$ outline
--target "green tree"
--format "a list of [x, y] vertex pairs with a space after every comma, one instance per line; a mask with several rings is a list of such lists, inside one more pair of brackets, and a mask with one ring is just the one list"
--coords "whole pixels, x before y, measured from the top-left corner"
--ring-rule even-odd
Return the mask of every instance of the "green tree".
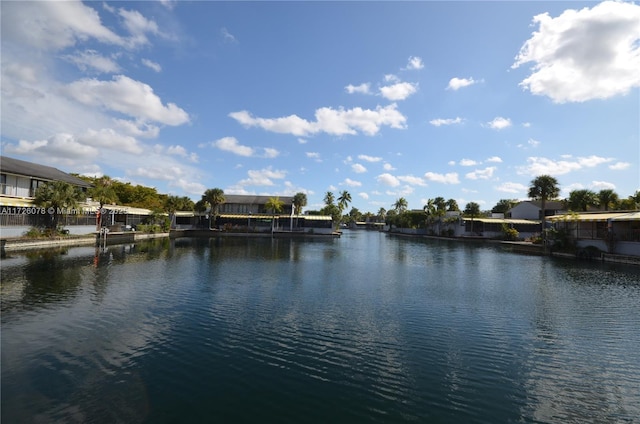
[[265, 204], [265, 208], [270, 211], [271, 211], [272, 215], [272, 233], [274, 229], [275, 218], [275, 215], [280, 213], [283, 211], [283, 207], [284, 203], [278, 198], [280, 197], [271, 197]]
[[179, 197], [181, 196], [170, 195], [172, 196], [167, 196], [164, 202], [164, 210], [169, 214], [170, 220], [170, 227], [175, 226], [176, 212], [179, 211], [194, 211], [194, 202], [189, 198], [185, 196]]
[[474, 218], [480, 217], [480, 206], [478, 203], [474, 202], [471, 202], [467, 203], [463, 212], [464, 215], [471, 218], [471, 231], [473, 234]]
[[213, 228], [212, 227], [212, 217], [213, 219], [217, 218], [219, 205], [225, 202], [224, 193], [223, 189], [217, 188], [207, 189], [202, 196], [202, 201], [206, 203], [210, 207], [209, 220], [209, 229]]
[[326, 206], [333, 205], [335, 200], [334, 194], [331, 192], [329, 191], [325, 193], [324, 200]]
[[619, 201], [619, 196], [614, 190], [610, 189], [604, 189], [599, 191], [597, 195], [598, 201], [598, 205], [606, 211], [608, 211], [610, 207], [614, 209], [617, 208]]
[[406, 211], [406, 210], [408, 206], [407, 200], [403, 197], [401, 197], [396, 200], [396, 202], [392, 205], [395, 211], [399, 214], [401, 214]]
[[620, 200], [619, 204], [619, 208], [622, 210], [637, 210], [640, 206], [640, 191], [636, 191], [634, 194], [629, 196], [625, 199]]
[[595, 192], [587, 189], [580, 189], [578, 190], [574, 190], [569, 193], [569, 197], [567, 201], [568, 206], [570, 211], [579, 211], [586, 212], [590, 206], [591, 207], [598, 205], [598, 198]]
[[102, 176], [104, 177], [94, 179], [93, 186], [88, 191], [88, 195], [93, 200], [99, 203], [99, 210], [97, 216], [96, 228], [98, 232], [102, 226], [103, 208], [105, 204], [116, 204], [119, 200], [113, 187], [113, 180], [107, 176]]
[[302, 212], [302, 208], [306, 206], [307, 204], [307, 196], [304, 192], [299, 192], [295, 194], [293, 198], [292, 203], [294, 207], [294, 213], [299, 216]]
[[65, 182], [59, 181], [55, 181], [46, 183], [38, 187], [35, 192], [34, 203], [38, 207], [46, 209], [49, 218], [46, 222], [46, 227], [54, 231], [58, 230], [59, 220], [59, 216], [67, 213], [70, 209], [74, 209], [78, 207], [79, 202], [85, 200], [84, 193], [77, 187]]
[[357, 208], [353, 207], [352, 207], [350, 211], [346, 216], [349, 222], [355, 223], [363, 220], [363, 215]]
[[505, 214], [512, 208], [516, 205], [518, 204], [518, 200], [512, 199], [500, 199], [494, 207], [492, 208], [491, 212], [494, 213], [500, 213]]
[[344, 211], [352, 199], [350, 194], [348, 191], [344, 190], [344, 192], [343, 190], [338, 198], [338, 206], [342, 213], [343, 210]]
[[378, 211], [377, 216], [378, 219], [382, 221], [384, 221], [386, 217], [387, 212], [385, 208], [381, 207]]
[[446, 202], [447, 211], [460, 211], [457, 201], [454, 199], [448, 199]]
[[560, 191], [558, 182], [554, 177], [547, 175], [541, 175], [531, 181], [528, 193], [528, 197], [537, 200], [541, 200], [541, 230], [544, 238], [544, 231], [546, 227], [545, 221], [546, 219], [546, 201], [557, 197]]

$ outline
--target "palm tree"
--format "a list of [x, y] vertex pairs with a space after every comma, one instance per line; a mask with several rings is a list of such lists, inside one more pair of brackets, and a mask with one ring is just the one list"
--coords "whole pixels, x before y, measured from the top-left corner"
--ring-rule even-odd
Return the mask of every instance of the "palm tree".
[[334, 195], [332, 192], [328, 191], [325, 195], [324, 200], [326, 206], [333, 205], [334, 201], [335, 200]]
[[271, 211], [272, 213], [272, 234], [274, 230], [275, 213], [280, 213], [282, 212], [284, 203], [278, 198], [280, 197], [271, 197], [265, 204], [266, 209]]
[[306, 194], [302, 192], [299, 192], [294, 195], [292, 202], [294, 208], [294, 212], [296, 216], [296, 227], [298, 224], [298, 217], [302, 212], [302, 208], [307, 205], [307, 198]]
[[435, 204], [435, 200], [433, 199], [428, 199], [427, 204], [423, 207], [424, 213], [425, 211], [427, 224], [429, 226], [432, 231], [433, 229], [431, 228], [435, 217], [437, 213], [437, 208]]
[[381, 207], [378, 212], [377, 214], [377, 218], [383, 221], [386, 217], [387, 212], [385, 208]]
[[604, 189], [599, 191], [597, 195], [599, 204], [599, 206], [604, 208], [605, 211], [608, 211], [610, 206], [615, 209], [619, 201], [619, 198], [617, 193], [611, 189]]
[[212, 189], [207, 189], [202, 196], [202, 201], [210, 206], [209, 223], [209, 229], [211, 229], [212, 217], [215, 218], [218, 213], [218, 209], [219, 205], [225, 202], [224, 193], [222, 189], [218, 188], [214, 188]]
[[344, 192], [343, 190], [338, 198], [338, 206], [341, 212], [342, 213], [346, 208], [351, 201], [352, 199], [350, 194], [348, 191], [344, 190]]
[[78, 188], [68, 183], [60, 181], [49, 182], [38, 187], [35, 192], [34, 204], [39, 207], [47, 210], [51, 217], [45, 225], [52, 230], [58, 229], [59, 214], [66, 214], [69, 210], [77, 208], [80, 201], [84, 200], [84, 193]]
[[446, 202], [447, 211], [459, 211], [459, 207], [456, 200], [454, 199], [448, 199]]
[[299, 216], [302, 212], [302, 208], [306, 206], [307, 204], [307, 198], [306, 194], [302, 192], [299, 192], [295, 194], [293, 198], [292, 203], [294, 207], [294, 213]]
[[473, 229], [474, 219], [475, 218], [480, 216], [480, 206], [478, 203], [474, 202], [470, 202], [466, 204], [464, 212], [465, 215], [471, 217], [471, 233], [473, 233]]
[[407, 200], [405, 198], [401, 197], [402, 198], [397, 199], [395, 203], [392, 205], [398, 214], [401, 214], [406, 211], [406, 210], [408, 206]]
[[598, 198], [595, 192], [587, 189], [582, 189], [578, 190], [574, 190], [570, 192], [568, 201], [567, 202], [571, 211], [581, 211], [586, 212], [590, 206], [596, 206], [598, 202]]
[[99, 232], [102, 225], [103, 208], [105, 204], [113, 204], [118, 202], [118, 197], [113, 187], [113, 182], [109, 176], [104, 176], [95, 180], [93, 187], [88, 190], [88, 196], [99, 203], [99, 210], [97, 214], [96, 228]]
[[528, 197], [537, 200], [541, 200], [541, 225], [543, 237], [544, 237], [545, 223], [546, 216], [545, 213], [546, 201], [555, 198], [559, 195], [560, 190], [558, 186], [558, 182], [554, 177], [547, 175], [541, 175], [531, 181], [528, 193]]

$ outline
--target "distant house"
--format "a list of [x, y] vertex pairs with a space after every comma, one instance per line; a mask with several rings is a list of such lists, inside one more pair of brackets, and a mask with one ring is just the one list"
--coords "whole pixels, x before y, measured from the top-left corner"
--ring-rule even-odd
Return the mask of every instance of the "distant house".
[[[272, 231], [285, 232], [289, 231], [321, 234], [333, 232], [333, 224], [332, 217], [321, 215], [293, 215], [293, 196], [283, 196], [277, 197], [282, 203], [282, 211], [274, 215], [266, 206], [270, 199], [277, 196], [241, 195], [224, 194], [225, 201], [218, 206], [218, 214], [211, 227], [219, 230], [245, 232], [268, 232]], [[209, 226], [208, 211], [204, 213], [192, 212], [177, 212], [175, 229], [181, 229], [205, 228]]]
[[[3, 212], [0, 216], [0, 237], [19, 237], [31, 227], [42, 222], [43, 214], [33, 214], [35, 190], [40, 186], [48, 182], [63, 181], [80, 188], [83, 192], [92, 186], [86, 181], [52, 167], [7, 157], [0, 156], [0, 208]], [[89, 209], [85, 208], [89, 213], [80, 213], [66, 216], [62, 224], [69, 227], [70, 232], [77, 234], [88, 233], [95, 229], [96, 222], [95, 209], [92, 214]]]
[[[541, 208], [542, 208], [541, 201], [522, 201], [507, 211], [505, 218], [533, 220], [542, 220], [543, 214]], [[554, 200], [550, 200], [545, 203], [544, 217], [547, 217], [565, 213], [563, 202]]]

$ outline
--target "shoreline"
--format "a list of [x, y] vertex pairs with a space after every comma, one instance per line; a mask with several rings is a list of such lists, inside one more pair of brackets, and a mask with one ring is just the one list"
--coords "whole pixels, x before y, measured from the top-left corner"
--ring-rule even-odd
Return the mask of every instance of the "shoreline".
[[[42, 239], [14, 238], [0, 239], [0, 247], [2, 258], [9, 252], [15, 252], [62, 247], [113, 245], [137, 242], [143, 240], [166, 238], [177, 239], [175, 238], [234, 237], [263, 238], [324, 239], [339, 238], [342, 232], [334, 232], [327, 234], [284, 232], [263, 233], [227, 232], [217, 230], [199, 229], [197, 230], [172, 230], [166, 233], [151, 233], [119, 232], [109, 233], [105, 242], [97, 232], [84, 235], [53, 239]], [[515, 253], [578, 260], [595, 261], [640, 266], [640, 256], [620, 255], [600, 252], [600, 257], [580, 257], [580, 252], [572, 253], [552, 251], [545, 253], [542, 246], [528, 242], [495, 240], [476, 237], [450, 237], [384, 232], [386, 235], [410, 238], [420, 238], [460, 242], [485, 243], [499, 245], [508, 251]]]

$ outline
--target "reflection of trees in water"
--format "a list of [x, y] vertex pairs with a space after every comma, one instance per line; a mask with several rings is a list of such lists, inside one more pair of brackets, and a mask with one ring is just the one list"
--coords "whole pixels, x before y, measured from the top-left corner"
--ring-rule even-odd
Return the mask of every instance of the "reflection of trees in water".
[[77, 296], [82, 280], [81, 267], [87, 264], [88, 258], [84, 256], [70, 258], [66, 256], [68, 249], [63, 250], [54, 250], [30, 252], [25, 255], [28, 261], [19, 268], [21, 274], [15, 273], [15, 279], [3, 280], [3, 285], [22, 285], [21, 297], [14, 302], [6, 303], [4, 297], [2, 304], [2, 313], [21, 306], [30, 309], [35, 306], [58, 302], [67, 301]]

